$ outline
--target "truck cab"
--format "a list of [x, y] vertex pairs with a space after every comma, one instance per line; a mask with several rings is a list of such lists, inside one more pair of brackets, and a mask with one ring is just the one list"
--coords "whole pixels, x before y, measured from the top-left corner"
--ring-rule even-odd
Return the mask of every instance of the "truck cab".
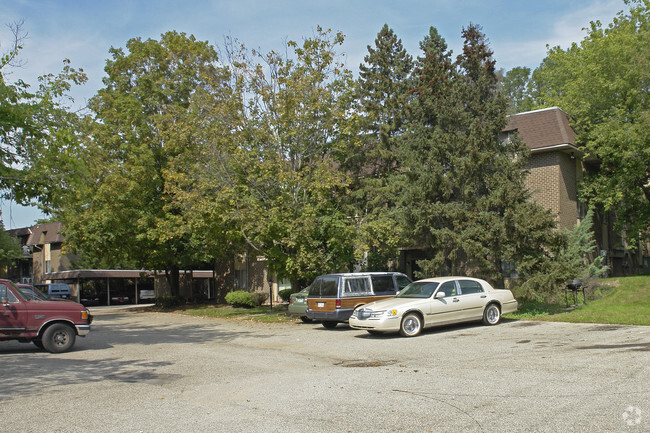
[[70, 350], [74, 345], [77, 336], [84, 337], [89, 333], [92, 321], [92, 314], [82, 305], [72, 301], [65, 302], [35, 299], [22, 292], [20, 288], [10, 281], [0, 279], [0, 341], [11, 340], [17, 340], [21, 342], [32, 342], [38, 347], [53, 353], [58, 353]]

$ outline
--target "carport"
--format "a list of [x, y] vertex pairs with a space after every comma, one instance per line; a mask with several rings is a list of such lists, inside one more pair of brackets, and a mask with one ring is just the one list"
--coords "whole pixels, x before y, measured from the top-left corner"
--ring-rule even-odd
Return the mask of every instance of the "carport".
[[146, 270], [100, 270], [86, 269], [84, 270], [72, 270], [49, 273], [44, 275], [45, 280], [55, 280], [67, 282], [71, 287], [72, 291], [72, 295], [76, 298], [77, 302], [81, 302], [84, 284], [89, 284], [93, 282], [100, 282], [103, 286], [105, 283], [105, 300], [102, 295], [99, 300], [100, 304], [111, 305], [112, 296], [118, 294], [120, 298], [124, 298], [124, 287], [129, 285], [126, 296], [136, 304], [140, 303], [143, 299], [142, 287], [144, 287], [145, 295], [144, 300], [154, 299], [157, 293], [156, 286], [155, 272]]
[[[80, 303], [90, 286], [94, 286], [90, 291], [96, 295], [98, 291], [96, 286], [100, 286], [98, 301], [100, 305], [109, 305], [117, 303], [129, 303], [138, 304], [143, 302], [151, 302], [156, 297], [168, 295], [169, 289], [165, 281], [164, 272], [145, 270], [107, 270], [81, 269], [48, 273], [44, 275], [44, 279], [67, 282], [71, 286], [72, 296]], [[181, 296], [189, 299], [197, 296], [201, 296], [207, 299], [215, 299], [214, 272], [205, 270], [188, 270], [180, 272], [181, 280]]]

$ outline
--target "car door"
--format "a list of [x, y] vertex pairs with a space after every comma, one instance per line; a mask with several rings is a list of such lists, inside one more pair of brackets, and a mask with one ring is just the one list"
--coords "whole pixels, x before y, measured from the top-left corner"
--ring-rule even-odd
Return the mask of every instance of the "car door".
[[[439, 286], [431, 300], [431, 307], [428, 315], [431, 325], [447, 323], [458, 321], [461, 316], [460, 301], [458, 294], [458, 288], [455, 280], [451, 280], [443, 283]], [[439, 292], [444, 292], [445, 296], [441, 298], [437, 297]]]
[[25, 303], [20, 300], [7, 285], [0, 283], [0, 298], [3, 302], [0, 305], [0, 334], [9, 336], [20, 333], [25, 331], [27, 314]]
[[488, 298], [483, 287], [478, 281], [460, 279], [458, 283], [460, 290], [459, 301], [462, 311], [461, 313], [463, 320], [477, 320], [482, 318], [484, 308]]

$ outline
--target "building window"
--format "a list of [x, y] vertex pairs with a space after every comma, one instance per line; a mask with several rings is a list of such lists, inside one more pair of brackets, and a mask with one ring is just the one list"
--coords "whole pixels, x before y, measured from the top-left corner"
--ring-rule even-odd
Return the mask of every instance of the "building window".
[[586, 217], [587, 209], [586, 205], [578, 199], [577, 204], [577, 214], [578, 220], [582, 220]]
[[236, 289], [241, 290], [248, 289], [248, 286], [247, 269], [245, 268], [241, 269], [236, 269], [235, 272], [235, 287]]
[[50, 260], [46, 260], [44, 264], [44, 273], [51, 273], [51, 262]]

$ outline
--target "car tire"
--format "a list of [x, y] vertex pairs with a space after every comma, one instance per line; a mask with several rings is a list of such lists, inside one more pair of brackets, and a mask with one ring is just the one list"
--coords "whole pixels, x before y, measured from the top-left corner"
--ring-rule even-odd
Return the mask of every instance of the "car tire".
[[304, 323], [309, 323], [313, 322], [313, 320], [306, 316], [300, 316], [300, 320]]
[[45, 350], [52, 353], [61, 353], [70, 350], [73, 346], [75, 342], [76, 334], [73, 328], [67, 324], [59, 323], [55, 323], [47, 328], [43, 334], [41, 341]]
[[483, 315], [483, 323], [490, 326], [495, 325], [499, 323], [501, 318], [501, 314], [500, 307], [494, 303], [490, 303], [485, 309]]
[[417, 313], [407, 313], [403, 318], [400, 327], [400, 335], [407, 337], [414, 337], [420, 334], [422, 330], [423, 326], [422, 319]]
[[335, 328], [338, 324], [338, 322], [334, 321], [323, 321], [322, 324], [325, 328], [330, 329], [331, 329]]

